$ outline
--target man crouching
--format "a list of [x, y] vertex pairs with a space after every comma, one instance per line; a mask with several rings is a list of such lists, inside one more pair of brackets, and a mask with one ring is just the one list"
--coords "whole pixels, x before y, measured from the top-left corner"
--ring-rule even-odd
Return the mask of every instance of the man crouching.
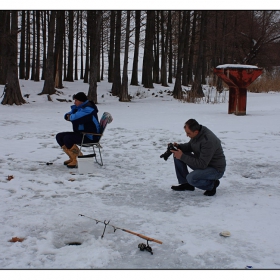
[[[172, 186], [171, 188], [176, 191], [194, 191], [195, 188], [205, 190], [204, 195], [208, 196], [212, 196], [216, 194], [216, 189], [220, 183], [219, 179], [224, 175], [226, 165], [226, 161], [220, 139], [210, 130], [206, 127], [201, 125], [194, 119], [190, 119], [185, 123], [184, 127], [186, 134], [191, 139], [188, 143], [180, 144], [175, 143], [173, 144], [178, 150], [171, 150], [174, 156], [174, 161], [175, 169], [179, 184], [178, 186]], [[188, 167], [194, 171], [189, 172]]]

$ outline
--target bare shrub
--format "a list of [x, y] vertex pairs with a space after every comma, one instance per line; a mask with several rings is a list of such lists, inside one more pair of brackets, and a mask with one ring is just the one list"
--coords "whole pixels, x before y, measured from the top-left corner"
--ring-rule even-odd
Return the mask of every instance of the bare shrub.
[[248, 88], [248, 91], [253, 92], [259, 93], [262, 92], [276, 91], [280, 91], [280, 71], [279, 69], [275, 69], [272, 71], [266, 71], [264, 70], [262, 75], [257, 78]]
[[199, 104], [200, 103], [217, 104], [215, 103], [224, 103], [227, 101], [226, 98], [226, 92], [224, 91], [221, 93], [217, 91], [216, 87], [212, 86], [207, 86], [203, 88], [204, 96], [205, 97], [198, 97], [190, 90], [184, 90], [183, 95], [183, 99], [181, 100], [182, 102], [193, 103]]

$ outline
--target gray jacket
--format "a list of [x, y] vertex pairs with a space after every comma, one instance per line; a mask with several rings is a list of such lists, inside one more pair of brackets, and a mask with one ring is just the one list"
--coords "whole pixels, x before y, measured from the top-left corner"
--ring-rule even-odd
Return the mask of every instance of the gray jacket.
[[201, 125], [200, 133], [195, 137], [191, 139], [188, 143], [183, 144], [179, 144], [178, 148], [182, 150], [183, 154], [180, 159], [182, 161], [192, 168], [199, 169], [204, 169], [207, 167], [211, 167], [215, 168], [218, 172], [224, 172], [226, 167], [226, 161], [220, 139], [210, 130], [206, 127]]

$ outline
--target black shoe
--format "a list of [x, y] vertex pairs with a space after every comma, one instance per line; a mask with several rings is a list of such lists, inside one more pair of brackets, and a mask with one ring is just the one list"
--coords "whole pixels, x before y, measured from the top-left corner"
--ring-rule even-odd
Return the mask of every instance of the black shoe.
[[195, 189], [193, 186], [187, 183], [183, 184], [181, 184], [177, 186], [173, 186], [170, 188], [176, 191], [183, 191], [187, 190], [190, 191], [194, 191]]
[[220, 182], [219, 180], [215, 180], [213, 189], [212, 190], [208, 190], [204, 192], [204, 195], [208, 196], [212, 196], [216, 194], [216, 188], [219, 186]]

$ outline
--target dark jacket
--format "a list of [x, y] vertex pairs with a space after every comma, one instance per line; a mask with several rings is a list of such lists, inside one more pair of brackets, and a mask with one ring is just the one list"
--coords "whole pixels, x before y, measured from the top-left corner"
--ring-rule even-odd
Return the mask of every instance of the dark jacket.
[[[66, 115], [70, 114], [70, 120], [72, 123], [74, 133], [75, 132], [82, 132], [82, 131], [94, 133], [100, 133], [100, 126], [97, 113], [98, 113], [98, 110], [96, 105], [92, 102], [87, 100], [85, 102], [78, 106], [74, 105], [71, 106], [71, 111], [65, 114], [64, 118], [67, 119]], [[90, 139], [92, 140], [92, 135], [87, 134], [86, 136]]]
[[[192, 168], [193, 167], [197, 169], [204, 169], [207, 167], [211, 167], [215, 168], [218, 172], [224, 172], [226, 167], [226, 161], [220, 139], [210, 130], [206, 126], [201, 126], [200, 131], [196, 137], [192, 138], [189, 142], [184, 144], [180, 144], [178, 148], [182, 150], [183, 154], [180, 159], [182, 161], [188, 165]], [[191, 155], [188, 153], [194, 153]]]

